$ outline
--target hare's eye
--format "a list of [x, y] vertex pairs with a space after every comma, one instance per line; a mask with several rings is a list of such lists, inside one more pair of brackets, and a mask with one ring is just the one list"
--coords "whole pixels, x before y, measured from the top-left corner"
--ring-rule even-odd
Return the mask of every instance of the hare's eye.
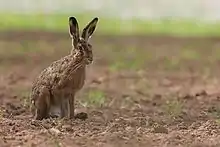
[[88, 44], [88, 50], [92, 50], [92, 45]]
[[87, 47], [92, 48], [92, 45], [90, 44], [87, 45], [89, 46]]

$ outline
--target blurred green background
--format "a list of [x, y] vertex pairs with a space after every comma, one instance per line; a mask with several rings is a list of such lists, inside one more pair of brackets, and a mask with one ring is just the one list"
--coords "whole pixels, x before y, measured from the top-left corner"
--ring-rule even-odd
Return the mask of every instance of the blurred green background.
[[85, 24], [91, 19], [96, 16], [100, 18], [98, 33], [109, 34], [165, 34], [185, 36], [217, 36], [220, 34], [219, 15], [220, 14], [218, 9], [220, 5], [216, 0], [204, 1], [192, 0], [194, 1], [173, 1], [151, 0], [147, 1], [143, 0], [121, 0], [120, 2], [115, 0], [104, 0], [106, 1], [96, 0], [92, 1], [86, 0], [77, 1], [67, 0], [62, 1], [58, 0], [25, 0], [15, 1], [9, 0], [0, 2], [0, 30], [28, 30], [61, 31], [66, 31], [68, 26], [67, 20], [68, 16], [76, 16], [79, 20], [80, 24]]

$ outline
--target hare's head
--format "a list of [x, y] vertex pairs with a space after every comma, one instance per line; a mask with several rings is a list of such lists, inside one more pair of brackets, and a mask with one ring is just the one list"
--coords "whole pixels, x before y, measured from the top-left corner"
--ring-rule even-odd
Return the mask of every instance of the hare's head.
[[92, 35], [96, 27], [98, 20], [98, 18], [97, 17], [92, 20], [83, 30], [81, 35], [80, 36], [79, 30], [79, 26], [77, 21], [75, 17], [69, 17], [69, 29], [70, 35], [72, 39], [72, 45], [73, 47], [71, 53], [73, 54], [77, 53], [78, 54], [84, 58], [86, 62], [86, 64], [88, 64], [92, 63], [93, 59], [92, 45], [88, 42]]

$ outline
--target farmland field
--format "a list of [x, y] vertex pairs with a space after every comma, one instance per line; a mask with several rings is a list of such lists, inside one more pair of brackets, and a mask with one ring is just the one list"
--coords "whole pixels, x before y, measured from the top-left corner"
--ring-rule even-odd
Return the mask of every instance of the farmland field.
[[39, 73], [52, 62], [68, 54], [71, 48], [71, 42], [67, 33], [32, 32], [15, 32], [3, 31], [0, 35], [0, 68], [1, 72], [0, 83], [0, 142], [1, 146], [46, 146], [50, 147], [57, 146], [65, 147], [69, 146], [73, 147], [88, 146], [119, 147], [142, 147], [149, 146], [172, 147], [176, 146], [187, 147], [215, 147], [220, 146], [220, 70], [219, 66], [220, 60], [220, 39], [211, 37], [196, 38], [140, 35], [95, 35], [91, 41], [94, 51], [94, 63], [87, 68], [87, 79], [84, 87], [78, 94], [76, 100], [76, 113], [85, 112], [88, 114], [88, 119], [84, 120], [79, 119], [73, 120], [61, 120], [51, 119], [40, 121], [33, 121], [29, 111], [29, 94], [32, 82]]

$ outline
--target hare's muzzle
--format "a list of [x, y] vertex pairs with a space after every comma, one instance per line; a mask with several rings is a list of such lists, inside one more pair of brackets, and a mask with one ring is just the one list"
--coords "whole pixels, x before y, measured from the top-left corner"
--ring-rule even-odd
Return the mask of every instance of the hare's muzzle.
[[93, 60], [91, 59], [87, 59], [86, 62], [87, 66], [89, 64], [92, 64]]

